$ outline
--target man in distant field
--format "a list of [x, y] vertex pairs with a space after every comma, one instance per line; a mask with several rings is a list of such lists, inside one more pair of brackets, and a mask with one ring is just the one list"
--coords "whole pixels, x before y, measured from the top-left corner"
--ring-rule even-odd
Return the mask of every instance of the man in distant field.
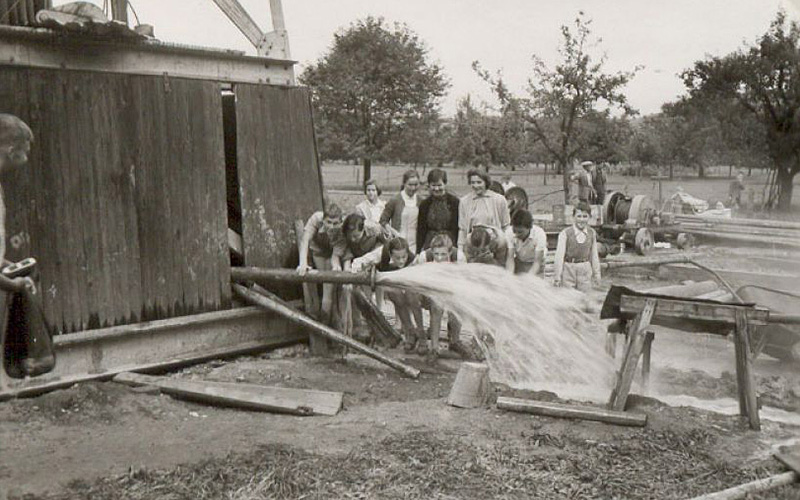
[[582, 169], [577, 172], [578, 196], [579, 201], [584, 201], [588, 203], [592, 202], [595, 195], [594, 188], [592, 184], [592, 172], [594, 168], [594, 163], [591, 161], [585, 161], [581, 163]]
[[[14, 115], [0, 113], [0, 269], [11, 263], [5, 259], [6, 249], [6, 236], [5, 221], [6, 209], [3, 196], [2, 183], [3, 178], [12, 168], [22, 168], [27, 163], [31, 143], [33, 139], [33, 133], [27, 124]], [[32, 287], [34, 282], [27, 278], [17, 278], [11, 281], [0, 273], [0, 285], [6, 285], [3, 287], [24, 285]]]
[[743, 181], [744, 176], [740, 171], [737, 175], [735, 180], [731, 182], [729, 189], [729, 206], [733, 208], [740, 208], [742, 201], [742, 195], [746, 189], [746, 187]]

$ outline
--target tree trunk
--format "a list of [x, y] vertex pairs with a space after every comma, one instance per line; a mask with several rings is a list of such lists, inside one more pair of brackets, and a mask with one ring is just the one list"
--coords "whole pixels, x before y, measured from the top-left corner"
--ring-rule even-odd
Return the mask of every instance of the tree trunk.
[[698, 163], [698, 177], [702, 179], [703, 178], [705, 178], [705, 171], [704, 166], [701, 162], [699, 165]]
[[547, 185], [548, 166], [548, 165], [545, 161], [544, 166], [544, 168], [543, 185]]
[[674, 176], [674, 166], [671, 162], [669, 165], [669, 179], [672, 180], [673, 180]]
[[564, 196], [565, 204], [570, 204], [570, 181], [569, 177], [570, 173], [565, 163], [559, 161], [559, 167], [562, 173], [562, 180], [564, 192]]
[[371, 158], [366, 157], [364, 158], [363, 159], [363, 182], [367, 182], [366, 181], [371, 179], [372, 178], [371, 171]]
[[779, 187], [779, 193], [777, 207], [779, 211], [786, 212], [791, 211], [791, 206], [793, 190], [793, 180], [796, 172], [792, 171], [794, 169], [781, 167], [779, 168], [776, 181]]

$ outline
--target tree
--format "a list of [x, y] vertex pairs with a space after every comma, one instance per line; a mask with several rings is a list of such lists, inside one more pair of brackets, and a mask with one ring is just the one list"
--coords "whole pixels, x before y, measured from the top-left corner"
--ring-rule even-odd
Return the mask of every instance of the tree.
[[595, 61], [589, 52], [601, 42], [592, 37], [590, 28], [591, 22], [580, 12], [572, 27], [561, 26], [563, 40], [558, 50], [562, 61], [551, 70], [538, 56], [534, 55], [533, 75], [528, 82], [527, 97], [516, 97], [507, 87], [500, 74], [493, 75], [482, 69], [477, 61], [473, 63], [473, 68], [491, 87], [502, 103], [517, 103], [533, 135], [554, 158], [563, 174], [563, 185], [567, 202], [569, 181], [569, 168], [586, 146], [586, 138], [591, 135], [592, 121], [601, 110], [620, 109], [626, 114], [635, 114], [622, 91], [638, 70], [609, 74], [604, 72], [605, 55]]
[[775, 203], [779, 210], [788, 211], [791, 205], [794, 177], [800, 170], [800, 25], [795, 21], [789, 22], [784, 12], [779, 12], [767, 31], [756, 43], [723, 57], [710, 57], [705, 60], [696, 62], [692, 68], [684, 72], [682, 76], [692, 98], [709, 100], [729, 98], [736, 102], [741, 108], [755, 117], [762, 126], [774, 173], [774, 186], [769, 199]]
[[373, 159], [379, 158], [395, 134], [401, 134], [412, 124], [427, 123], [438, 118], [439, 102], [449, 85], [440, 65], [428, 62], [426, 45], [406, 26], [400, 23], [390, 27], [382, 18], [366, 17], [335, 33], [332, 48], [315, 63], [307, 67], [301, 75], [301, 81], [312, 89], [316, 114], [322, 117], [321, 123], [330, 130], [323, 136], [339, 138], [345, 142], [347, 152], [353, 157], [360, 157], [363, 162], [365, 180], [371, 176], [371, 164]]

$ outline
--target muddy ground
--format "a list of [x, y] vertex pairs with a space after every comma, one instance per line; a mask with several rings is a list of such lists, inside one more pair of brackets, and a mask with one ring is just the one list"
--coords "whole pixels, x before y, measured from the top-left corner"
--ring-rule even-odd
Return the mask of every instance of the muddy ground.
[[[503, 412], [493, 407], [467, 410], [450, 407], [445, 401], [460, 363], [444, 359], [431, 366], [416, 356], [390, 352], [424, 370], [419, 380], [412, 380], [365, 357], [348, 355], [346, 360], [310, 358], [304, 346], [190, 367], [168, 376], [191, 379], [229, 381], [344, 392], [344, 409], [336, 417], [297, 417], [206, 406], [107, 382], [86, 383], [35, 398], [10, 401], [0, 405], [0, 498], [77, 499], [456, 498], [688, 498], [784, 471], [771, 455], [779, 445], [800, 442], [800, 367], [763, 356], [755, 362], [764, 420], [762, 432], [751, 431], [736, 415], [733, 345], [726, 338], [657, 329], [653, 355], [653, 374], [648, 395], [631, 397], [628, 410], [648, 414], [648, 426], [637, 428]], [[546, 400], [559, 400], [543, 386], [539, 392], [520, 392], [497, 386], [494, 393]], [[767, 498], [800, 498], [800, 485], [773, 490]], [[638, 384], [633, 392], [646, 394]], [[655, 280], [641, 286], [664, 284]]]

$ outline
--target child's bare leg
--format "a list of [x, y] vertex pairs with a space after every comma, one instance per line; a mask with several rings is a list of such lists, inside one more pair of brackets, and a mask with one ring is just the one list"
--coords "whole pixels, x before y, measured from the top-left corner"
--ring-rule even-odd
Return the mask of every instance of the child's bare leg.
[[430, 314], [429, 335], [431, 343], [431, 351], [435, 353], [439, 353], [439, 342], [441, 326], [444, 312], [442, 308], [438, 306], [431, 301], [430, 306]]
[[[333, 306], [334, 284], [322, 284], [321, 315], [320, 321], [330, 326]], [[324, 271], [331, 270], [331, 265], [330, 258], [314, 255], [312, 255], [313, 264], [316, 269]]]
[[418, 354], [424, 354], [428, 351], [427, 340], [427, 336], [425, 331], [422, 311], [421, 296], [415, 292], [405, 292], [406, 302], [415, 321], [415, 329], [418, 340], [417, 350]]
[[416, 332], [413, 326], [411, 315], [408, 306], [406, 298], [403, 293], [403, 292], [395, 290], [387, 290], [385, 293], [386, 297], [394, 304], [396, 316], [400, 320], [401, 326], [405, 339], [406, 349], [412, 349], [416, 343]]

